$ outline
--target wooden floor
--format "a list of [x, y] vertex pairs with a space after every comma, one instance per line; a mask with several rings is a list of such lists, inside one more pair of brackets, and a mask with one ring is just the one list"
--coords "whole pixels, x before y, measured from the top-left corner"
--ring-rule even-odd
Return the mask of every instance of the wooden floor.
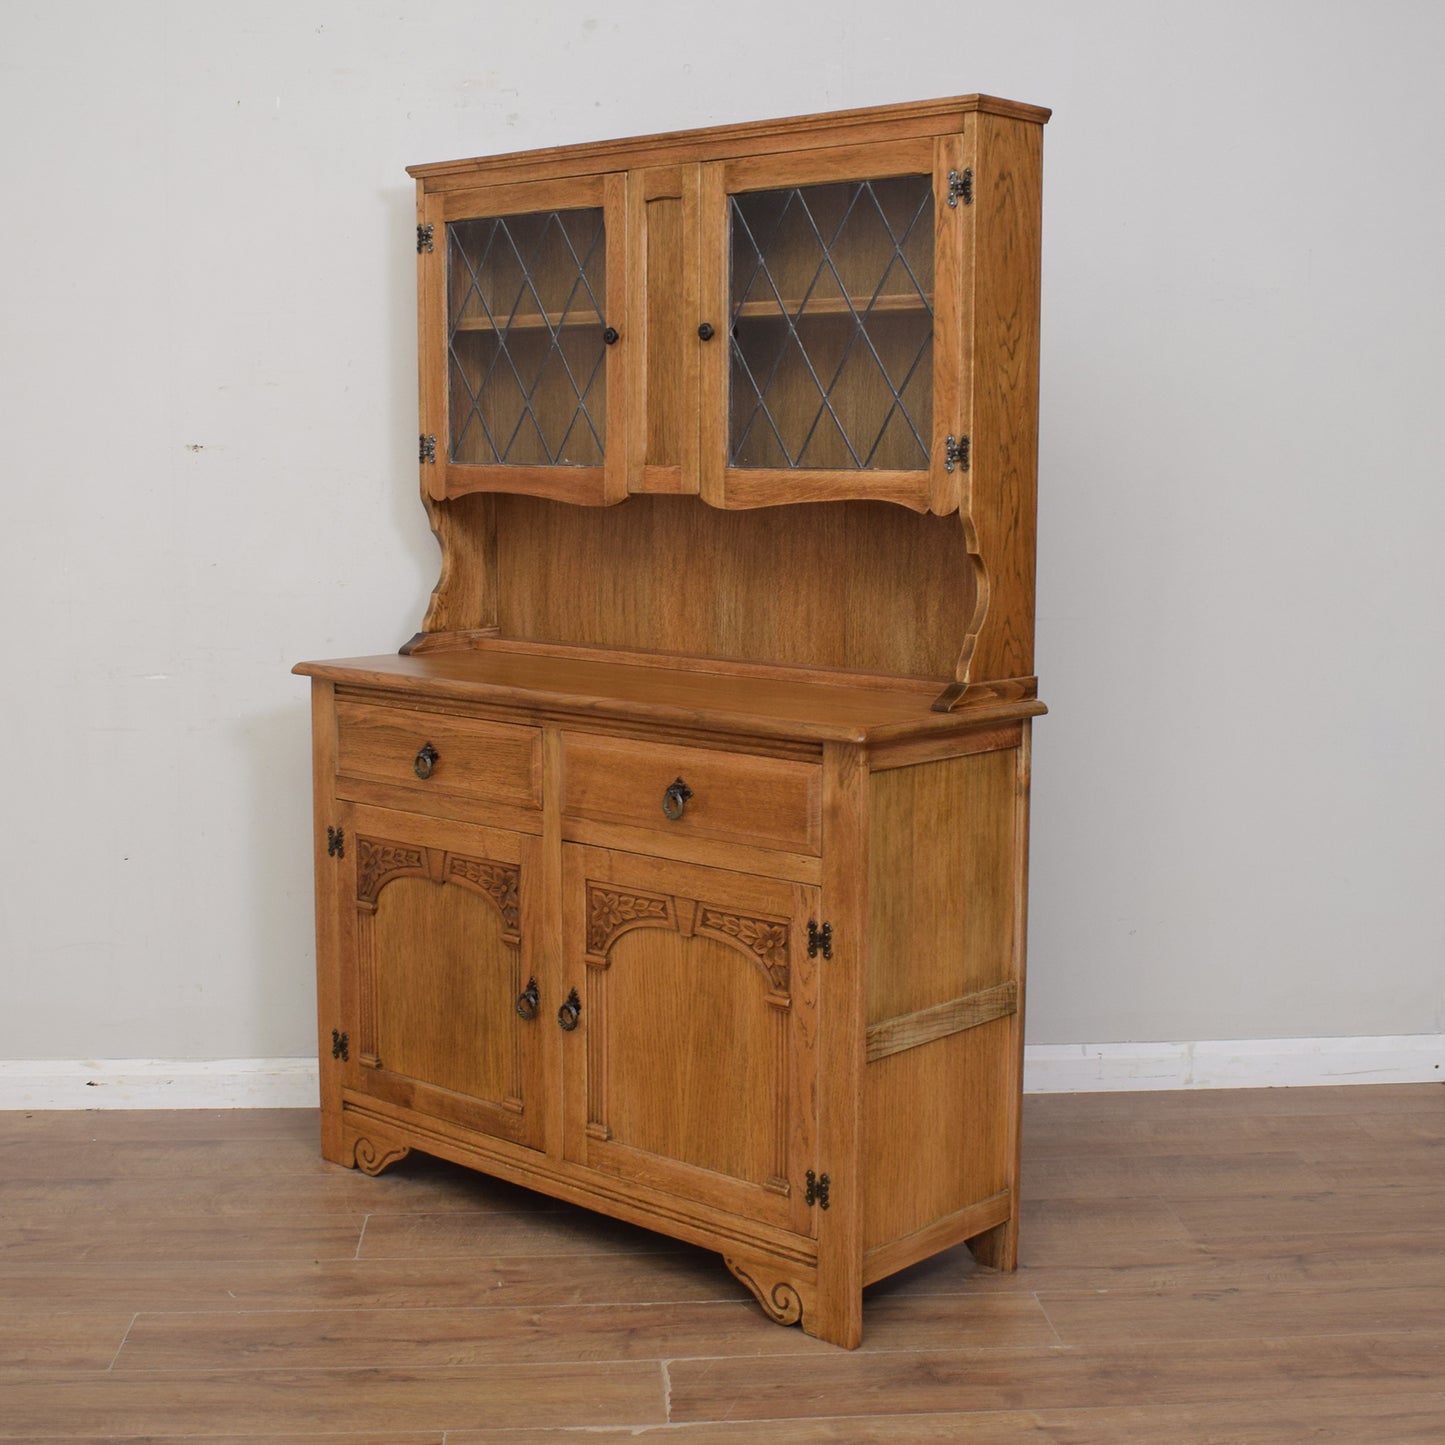
[[525, 1441], [913, 1445], [941, 1442], [1228, 1442], [1232, 1445], [1445, 1441], [1445, 1087], [1424, 1086], [1034, 1097], [1027, 1099], [1023, 1267], [1011, 1277], [978, 1268], [961, 1248], [869, 1290], [863, 1350], [850, 1354], [768, 1323], [715, 1257], [417, 1156], [377, 1180], [322, 1163], [309, 1111], [0, 1114], [0, 1440], [372, 1442], [401, 1445], [493, 1445]]

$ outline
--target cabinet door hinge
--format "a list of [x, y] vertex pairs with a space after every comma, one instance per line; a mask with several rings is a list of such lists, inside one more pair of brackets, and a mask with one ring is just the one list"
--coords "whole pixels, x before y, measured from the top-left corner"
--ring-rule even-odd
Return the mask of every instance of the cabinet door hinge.
[[818, 1175], [812, 1170], [807, 1170], [806, 1177], [805, 1204], [810, 1207], [816, 1206], [826, 1211], [829, 1207], [829, 1193], [830, 1181], [828, 1173]]
[[431, 253], [434, 249], [434, 225], [431, 223], [417, 224], [417, 254], [424, 252]]
[[948, 177], [948, 186], [947, 205], [951, 208], [956, 208], [960, 200], [966, 205], [973, 205], [974, 195], [973, 183], [974, 174], [972, 169], [967, 167], [962, 170], [950, 170]]
[[957, 469], [967, 472], [970, 468], [970, 439], [968, 435], [956, 437], [950, 434], [946, 437], [944, 470], [950, 473]]
[[831, 923], [825, 922], [820, 926], [811, 919], [808, 924], [808, 939], [807, 952], [809, 957], [816, 957], [821, 952], [824, 959], [832, 960], [832, 930]]
[[349, 1061], [349, 1036], [347, 1032], [332, 1029], [332, 1056], [334, 1060]]
[[435, 463], [436, 457], [436, 436], [431, 434], [424, 434], [419, 436], [419, 459], [421, 463]]
[[327, 848], [328, 856], [340, 858], [344, 858], [345, 841], [344, 828], [327, 826]]

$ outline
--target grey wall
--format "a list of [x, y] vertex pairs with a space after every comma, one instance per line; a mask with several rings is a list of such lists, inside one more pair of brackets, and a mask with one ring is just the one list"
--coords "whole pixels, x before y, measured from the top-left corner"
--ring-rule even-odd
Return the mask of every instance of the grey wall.
[[418, 626], [437, 560], [416, 495], [412, 200], [404, 163], [978, 90], [1048, 105], [1038, 668], [1053, 714], [1036, 728], [1030, 1040], [1049, 1043], [1427, 1033], [1445, 1029], [1445, 829], [1441, 410], [1445, 234], [1436, 97], [1445, 11], [1429, 3], [776, 3], [505, 6], [471, 1], [29, 4], [0, 2], [1, 406], [6, 462], [0, 581], [6, 628], [0, 732], [9, 766], [0, 809], [0, 1058], [302, 1056], [313, 1041], [306, 693], [292, 660], [393, 649]]

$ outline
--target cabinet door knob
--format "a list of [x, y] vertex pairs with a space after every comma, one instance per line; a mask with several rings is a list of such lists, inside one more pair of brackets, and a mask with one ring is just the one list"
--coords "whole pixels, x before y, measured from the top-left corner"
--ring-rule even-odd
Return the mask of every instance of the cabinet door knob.
[[698, 336], [701, 340], [706, 341], [711, 340], [715, 333], [714, 328], [710, 323], [704, 322], [698, 326], [697, 331]]
[[439, 754], [430, 742], [425, 742], [417, 753], [413, 765], [416, 776], [424, 780], [430, 777], [439, 758]]
[[663, 792], [662, 811], [669, 820], [676, 821], [682, 818], [687, 803], [693, 796], [692, 791], [680, 777]]
[[518, 996], [515, 1002], [516, 1013], [524, 1020], [533, 1020], [536, 1016], [540, 996], [537, 982], [534, 977], [529, 979], [526, 989]]
[[577, 1028], [580, 1017], [581, 1003], [577, 990], [573, 988], [570, 992], [567, 1001], [558, 1009], [557, 1018], [558, 1024], [563, 1031], [572, 1031]]
[[602, 334], [602, 338], [605, 344], [610, 346], [616, 343], [620, 338], [620, 333], [613, 327], [609, 326], [604, 329]]

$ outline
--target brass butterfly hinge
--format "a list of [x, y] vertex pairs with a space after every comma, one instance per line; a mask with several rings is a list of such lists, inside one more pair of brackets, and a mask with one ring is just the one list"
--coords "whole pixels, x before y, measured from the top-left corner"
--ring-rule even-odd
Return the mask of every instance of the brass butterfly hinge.
[[327, 852], [330, 857], [344, 858], [345, 841], [344, 828], [327, 826]]
[[810, 1207], [816, 1206], [826, 1211], [829, 1207], [829, 1191], [830, 1181], [827, 1172], [817, 1176], [813, 1170], [808, 1170], [806, 1176], [805, 1203]]
[[809, 957], [817, 957], [820, 952], [823, 958], [832, 960], [832, 930], [831, 923], [825, 922], [820, 926], [811, 919], [808, 924], [808, 937], [807, 952]]
[[424, 252], [434, 252], [434, 225], [431, 223], [417, 224], [417, 254]]
[[947, 205], [951, 208], [956, 208], [960, 201], [965, 205], [973, 205], [974, 195], [973, 185], [974, 174], [972, 169], [967, 167], [962, 170], [950, 170], [948, 177], [948, 188]]
[[349, 1036], [346, 1032], [333, 1029], [331, 1051], [334, 1060], [349, 1061]]

